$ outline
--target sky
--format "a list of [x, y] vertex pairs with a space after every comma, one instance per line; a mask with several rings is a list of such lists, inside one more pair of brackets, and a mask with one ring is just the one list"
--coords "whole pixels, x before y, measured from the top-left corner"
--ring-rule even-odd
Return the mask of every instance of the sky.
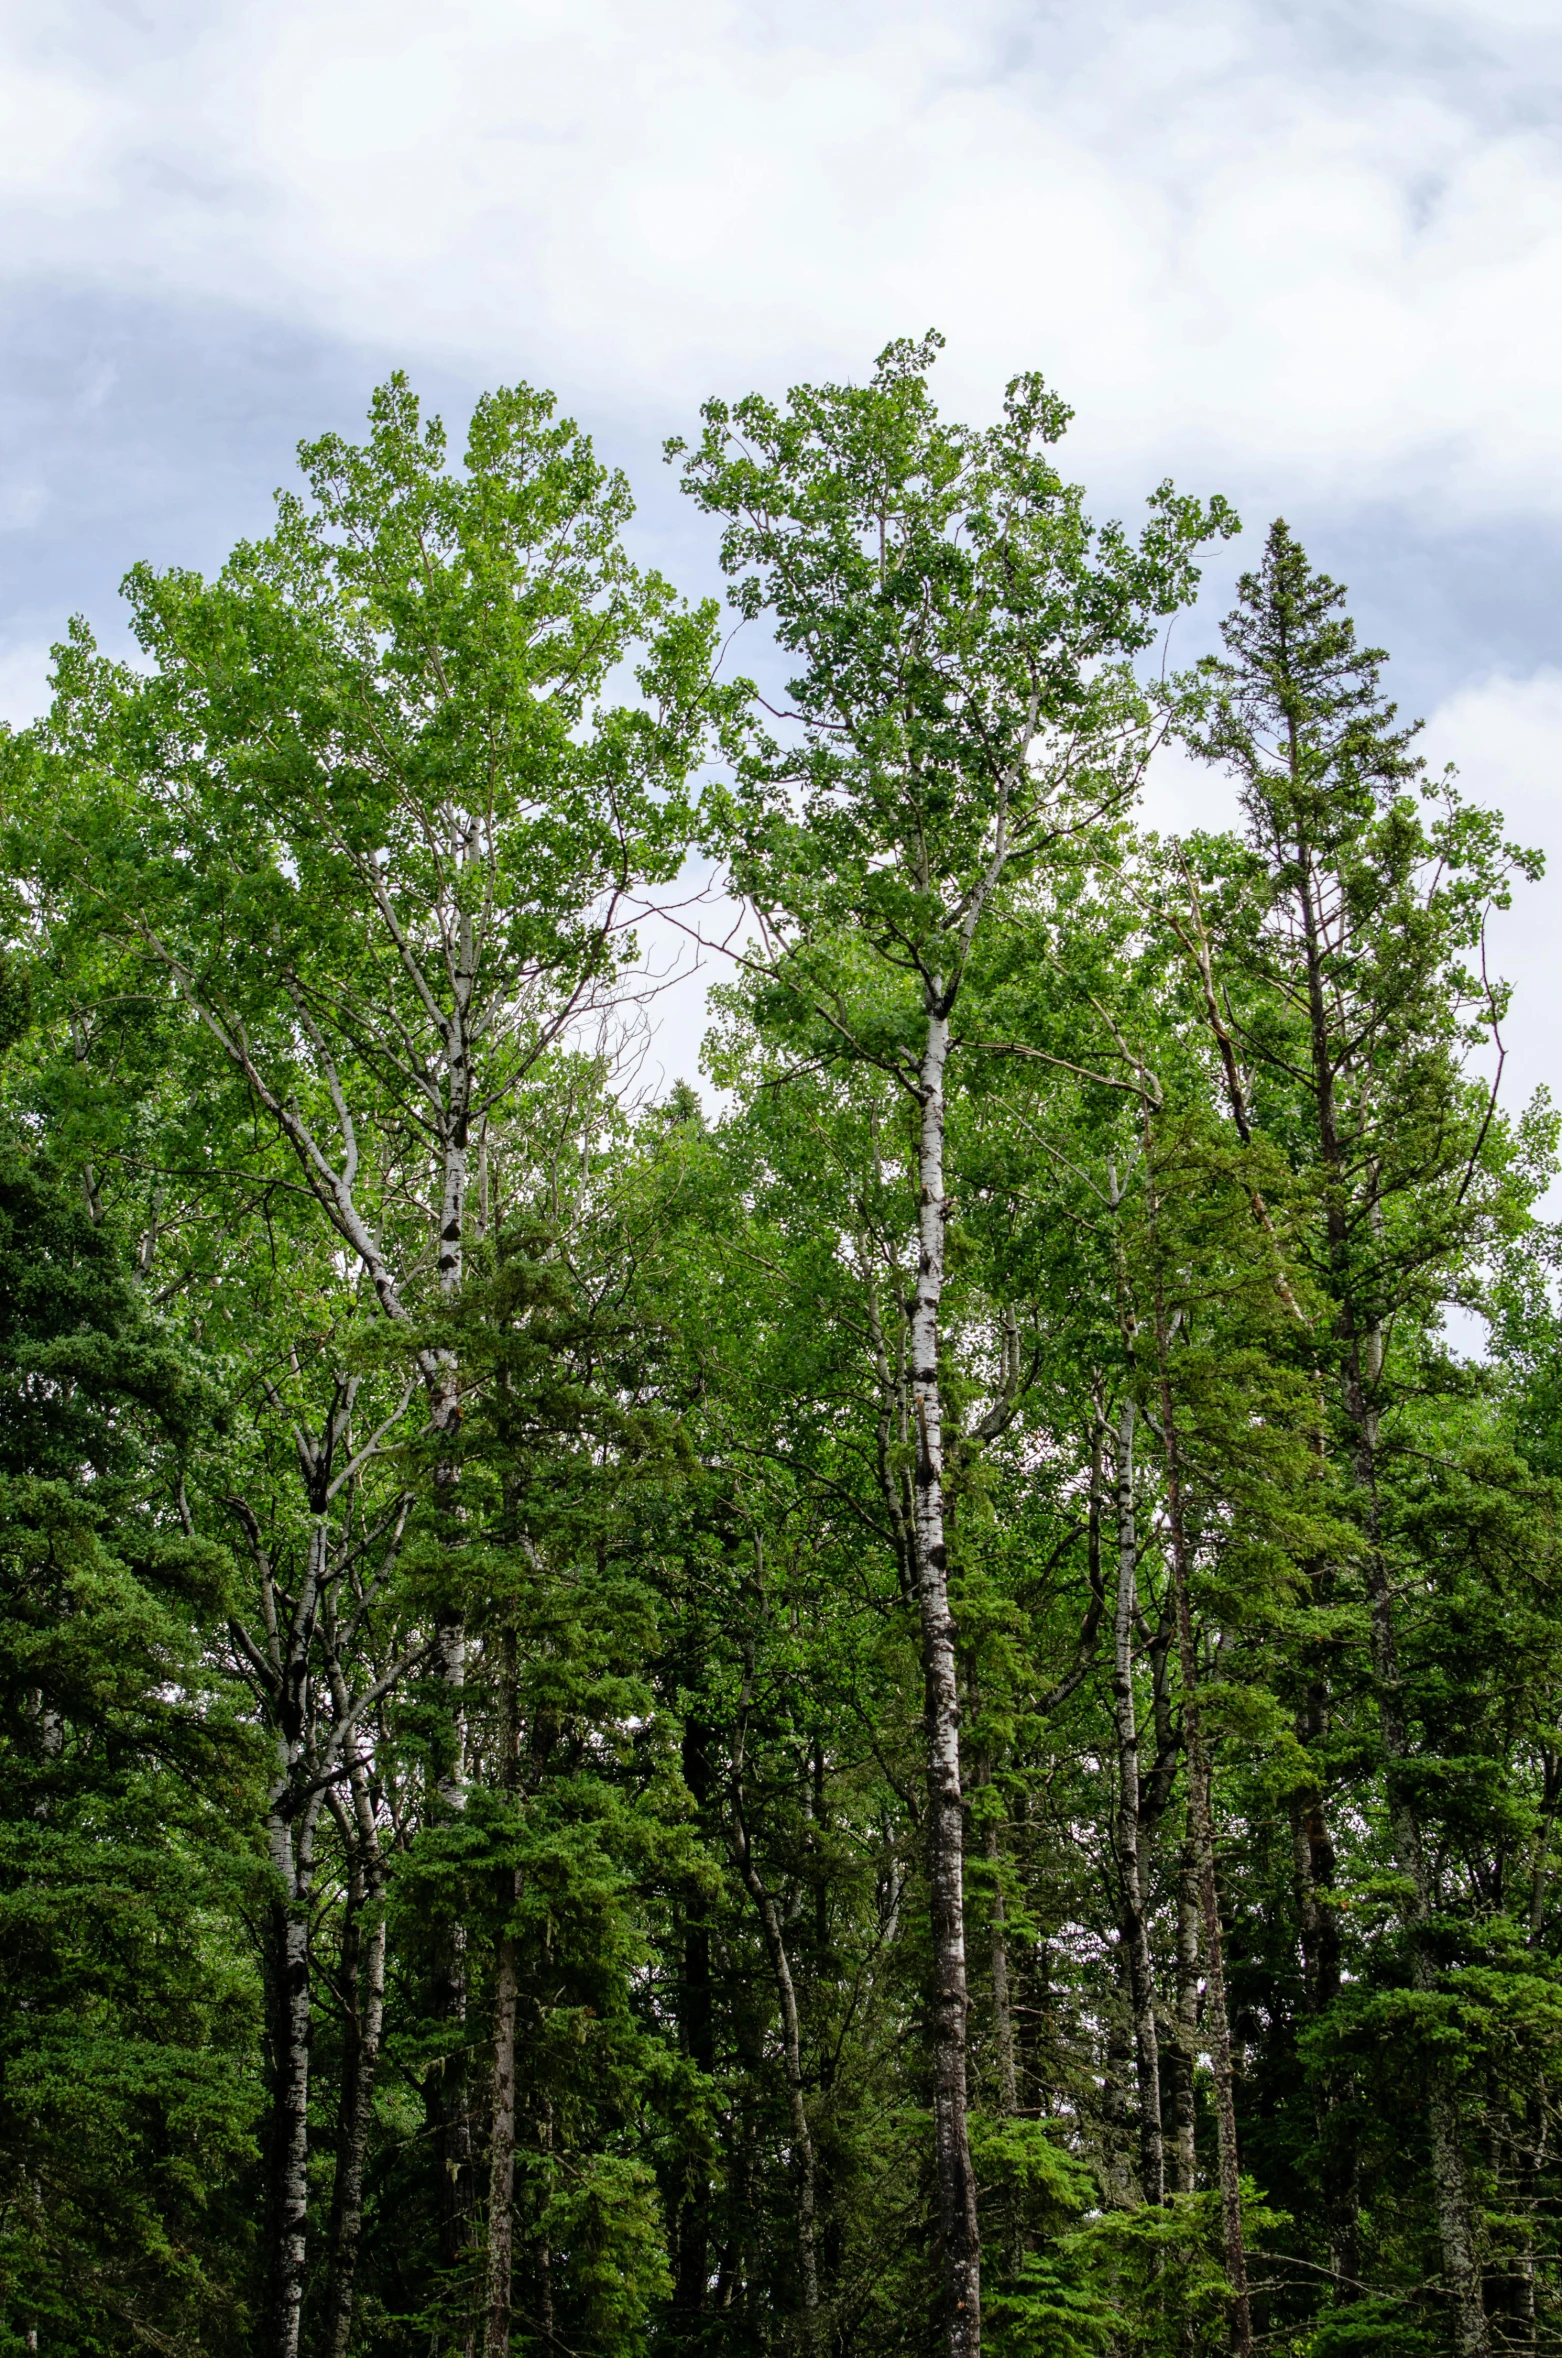
[[[209, 568], [266, 519], [300, 437], [359, 423], [372, 384], [399, 366], [455, 427], [482, 388], [519, 378], [550, 385], [637, 486], [636, 548], [695, 591], [714, 580], [713, 537], [659, 458], [705, 397], [865, 371], [890, 337], [939, 327], [943, 404], [975, 422], [992, 415], [1009, 374], [1037, 366], [1077, 412], [1063, 456], [1099, 514], [1132, 515], [1158, 480], [1231, 497], [1248, 525], [1174, 635], [1174, 659], [1210, 644], [1237, 572], [1280, 512], [1339, 580], [1436, 758], [1551, 858], [1551, 881], [1525, 889], [1495, 935], [1496, 963], [1517, 985], [1509, 1032], [1511, 1094], [1562, 1081], [1562, 6], [1547, 0], [913, 0], [14, 0], [0, 23], [0, 712], [24, 722], [46, 697], [47, 648], [76, 610], [119, 647], [118, 580], [136, 559]], [[1221, 819], [1230, 805], [1222, 782], [1169, 765], [1150, 782], [1146, 816], [1163, 827]], [[699, 981], [668, 998], [661, 1058], [691, 1072], [701, 1023]]]

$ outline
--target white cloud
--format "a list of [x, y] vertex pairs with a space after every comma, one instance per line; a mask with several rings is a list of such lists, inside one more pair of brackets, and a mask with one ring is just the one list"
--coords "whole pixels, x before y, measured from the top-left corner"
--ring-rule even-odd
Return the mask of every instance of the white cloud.
[[10, 269], [240, 301], [335, 333], [480, 370], [562, 377], [602, 407], [664, 423], [705, 393], [824, 367], [854, 369], [891, 333], [945, 326], [951, 399], [984, 401], [1012, 367], [1039, 362], [1081, 408], [1080, 461], [1115, 480], [1170, 465], [1284, 476], [1299, 492], [1349, 500], [1435, 493], [1444, 511], [1560, 509], [1562, 156], [1528, 117], [1557, 70], [1552, 10], [1521, 0], [1399, 11], [1387, 0], [1305, 24], [1265, 0], [1121, 0], [1090, 12], [997, 0], [775, 9], [742, 0], [317, 0], [252, 0], [195, 11], [162, 36], [90, 38], [109, 13], [37, 1], [17, 14], [19, 105], [30, 124]]
[[71, 71], [35, 67], [20, 59], [11, 59], [0, 76], [0, 197], [9, 202], [37, 198], [51, 211], [68, 212], [107, 195], [107, 171], [129, 126], [108, 96]]
[[[1070, 459], [1114, 498], [1165, 470], [1302, 504], [1415, 506], [1423, 526], [1562, 514], [1562, 156], [1554, 132], [1562, 50], [1555, 0], [1375, 0], [1305, 12], [1253, 0], [843, 0], [244, 0], [170, 0], [138, 13], [99, 0], [20, 0], [0, 34], [0, 273], [69, 292], [206, 300], [486, 379], [522, 373], [567, 384], [573, 399], [655, 429], [686, 421], [702, 394], [862, 364], [887, 336], [937, 322], [952, 339], [942, 371], [951, 405], [986, 405], [1011, 368], [1039, 363], [1080, 410]], [[1428, 742], [1562, 865], [1562, 673], [1467, 686], [1436, 711]], [[1519, 986], [1511, 1028], [1516, 1081], [1559, 1085], [1562, 935], [1544, 921], [1551, 892], [1529, 892], [1499, 930], [1498, 955]], [[1223, 781], [1160, 764], [1146, 814], [1163, 827], [1223, 823], [1232, 805]], [[36, 709], [46, 658], [25, 648], [0, 660], [0, 710]], [[697, 1027], [698, 985], [679, 1021]]]

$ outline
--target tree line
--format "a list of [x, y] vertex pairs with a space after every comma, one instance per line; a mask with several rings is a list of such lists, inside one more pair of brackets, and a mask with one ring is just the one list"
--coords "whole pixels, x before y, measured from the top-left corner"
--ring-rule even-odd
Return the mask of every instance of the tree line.
[[[79, 620], [56, 652], [49, 713], [0, 741], [6, 853], [0, 1162], [0, 2344], [19, 2353], [861, 2358], [1540, 2353], [1562, 2340], [1562, 1924], [1552, 1854], [1562, 1783], [1562, 1379], [1549, 1107], [1509, 1108], [1487, 922], [1540, 864], [1422, 757], [1335, 585], [1275, 522], [1208, 659], [1168, 675], [1154, 649], [1233, 512], [1160, 485], [1139, 531], [1093, 524], [1055, 457], [1070, 413], [1035, 375], [979, 430], [938, 414], [931, 339], [890, 346], [867, 381], [711, 404], [668, 457], [718, 533], [732, 619], [631, 561], [629, 490], [547, 395], [521, 387], [479, 401], [459, 462], [400, 376], [374, 395], [366, 441], [303, 445], [303, 487], [214, 577], [138, 566], [125, 583], [139, 657], [111, 661]], [[636, 1086], [647, 991], [635, 924], [706, 925], [693, 874], [739, 901], [704, 1057], [718, 1100]], [[1166, 837], [1134, 816], [1147, 763], [1166, 742], [1235, 780], [1238, 826]], [[737, 675], [734, 619], [784, 657], [784, 690]], [[1451, 1346], [1450, 1312], [1487, 1322], [1484, 1357]]]

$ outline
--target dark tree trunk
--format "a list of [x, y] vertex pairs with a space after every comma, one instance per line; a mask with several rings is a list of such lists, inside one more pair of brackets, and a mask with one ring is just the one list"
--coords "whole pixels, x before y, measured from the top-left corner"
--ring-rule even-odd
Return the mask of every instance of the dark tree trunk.
[[1252, 2358], [1253, 2335], [1245, 2259], [1233, 2071], [1216, 1875], [1211, 1761], [1201, 1722], [1197, 1652], [1192, 1618], [1190, 1557], [1177, 1426], [1170, 1371], [1170, 1336], [1155, 1231], [1157, 1208], [1147, 1121], [1146, 1128], [1147, 1200], [1155, 1255], [1155, 1347], [1167, 1487], [1167, 1525], [1171, 1548], [1174, 1603], [1183, 1708], [1183, 1740], [1187, 1763], [1189, 1831], [1203, 1943], [1207, 2038], [1214, 2084], [1224, 2260], [1231, 2289], [1231, 2345], [1235, 2358]]
[[1146, 2202], [1159, 2207], [1165, 2194], [1158, 2037], [1155, 2012], [1155, 1982], [1142, 1890], [1139, 1736], [1134, 1685], [1134, 1640], [1137, 1615], [1137, 1545], [1134, 1488], [1135, 1409], [1131, 1397], [1124, 1397], [1116, 1436], [1118, 1567], [1114, 1625], [1113, 1696], [1118, 1758], [1116, 1837], [1122, 1944], [1126, 1955], [1126, 1980], [1133, 2020], [1137, 2079], [1141, 2187]]
[[[1293, 1840], [1306, 2014], [1314, 2021], [1325, 2016], [1340, 1994], [1341, 1950], [1338, 1911], [1331, 1898], [1335, 1880], [1335, 1856], [1322, 1790], [1309, 1786], [1293, 1802]], [[1355, 2139], [1349, 2118], [1350, 2076], [1332, 2066], [1316, 2074], [1313, 2091], [1321, 2192], [1339, 2301], [1349, 2304], [1358, 2297], [1360, 2268], [1358, 2171]], [[1298, 1720], [1297, 1737], [1304, 1746], [1315, 1746], [1325, 1733], [1327, 1700], [1322, 1684], [1314, 1682]]]
[[515, 2053], [518, 2000], [518, 1950], [514, 1935], [506, 1935], [499, 1944], [494, 2002], [492, 2113], [490, 2139], [487, 2292], [484, 2358], [510, 2358], [513, 2258], [513, 2214], [516, 2140], [516, 2102]]
[[[692, 1887], [685, 1902], [683, 1931], [682, 2020], [683, 2043], [689, 2059], [703, 2075], [713, 2072], [715, 2055], [710, 1933], [703, 1894]], [[678, 2206], [675, 2303], [682, 2318], [693, 2319], [705, 2311], [708, 2290], [710, 2185], [703, 2170], [689, 2172]], [[685, 1721], [682, 1743], [683, 1776], [703, 1828], [714, 1781], [710, 1753], [710, 1731], [692, 1716]]]
[[[355, 1940], [352, 1962], [344, 1958], [343, 1979], [351, 2013], [341, 2099], [338, 2152], [331, 2213], [324, 2346], [327, 2358], [345, 2358], [350, 2343], [356, 2270], [362, 2228], [364, 2180], [384, 2011], [386, 1947], [386, 1927], [376, 1887], [364, 1905], [374, 1911], [366, 1940]], [[355, 1933], [361, 1926], [362, 1910], [354, 1918]]]
[[781, 2014], [796, 2193], [796, 2222], [802, 2317], [802, 2344], [809, 2358], [818, 2358], [822, 2339], [816, 2236], [817, 2182], [815, 2147], [807, 2110], [801, 2048], [801, 2024], [792, 1969], [779, 1910], [761, 1874], [750, 1841], [743, 1800], [742, 1720], [732, 1784], [734, 1843], [740, 1873], [758, 1914]]
[[[509, 2358], [513, 2288], [514, 2190], [517, 2129], [516, 2049], [519, 1990], [519, 1947], [512, 1920], [499, 1938], [494, 1987], [484, 2358]], [[513, 1628], [506, 1628], [502, 1636], [499, 1777], [501, 1790], [513, 1799], [519, 1791], [520, 1704], [517, 1642]], [[520, 1873], [510, 1868], [501, 1872], [500, 1900], [512, 1911], [521, 1894]]]
[[985, 1830], [986, 1857], [993, 1873], [990, 1930], [990, 1955], [995, 2069], [999, 2112], [1007, 2118], [1018, 2114], [1019, 2102], [1010, 1979], [1005, 1899], [1000, 1877], [1001, 1851], [998, 1822], [989, 1816]]
[[1196, 2072], [1198, 2045], [1199, 1929], [1198, 1866], [1191, 1837], [1184, 1841], [1178, 1867], [1177, 1927], [1177, 1993], [1174, 2040], [1168, 2041], [1167, 2056], [1171, 2101], [1172, 2184], [1175, 2192], [1189, 2196], [1197, 2190], [1197, 2128]]

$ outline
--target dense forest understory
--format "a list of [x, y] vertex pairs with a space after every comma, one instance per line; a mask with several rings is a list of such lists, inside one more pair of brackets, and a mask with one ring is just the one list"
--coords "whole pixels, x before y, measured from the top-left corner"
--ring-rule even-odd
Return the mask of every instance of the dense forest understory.
[[[1562, 2348], [1562, 1375], [1549, 1109], [1507, 1106], [1487, 919], [1540, 864], [1420, 756], [1336, 587], [1274, 523], [1209, 660], [1171, 676], [1157, 650], [1231, 511], [1161, 486], [1141, 532], [1092, 525], [1053, 456], [1069, 413], [1031, 376], [984, 430], [939, 418], [927, 343], [891, 346], [868, 382], [712, 405], [669, 458], [720, 533], [734, 624], [630, 561], [628, 491], [547, 397], [521, 387], [480, 403], [459, 464], [400, 378], [375, 395], [367, 440], [304, 446], [304, 489], [213, 578], [139, 568], [126, 584], [140, 655], [121, 665], [72, 625], [46, 718], [0, 740], [7, 874], [0, 996], [0, 2348], [78, 2358], [749, 2358], [1536, 2354]], [[719, 895], [739, 901], [704, 1059], [715, 1096], [640, 1090], [645, 924], [717, 939]], [[1240, 825], [1172, 840], [1135, 817], [1147, 762], [1164, 742], [1235, 780]]]

